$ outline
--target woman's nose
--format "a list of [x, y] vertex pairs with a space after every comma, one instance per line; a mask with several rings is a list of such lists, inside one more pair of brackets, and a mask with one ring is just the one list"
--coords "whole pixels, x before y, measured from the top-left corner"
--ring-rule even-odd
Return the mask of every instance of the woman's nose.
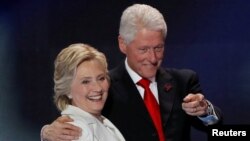
[[101, 91], [102, 89], [101, 84], [98, 82], [94, 82], [93, 87], [94, 90], [97, 91]]

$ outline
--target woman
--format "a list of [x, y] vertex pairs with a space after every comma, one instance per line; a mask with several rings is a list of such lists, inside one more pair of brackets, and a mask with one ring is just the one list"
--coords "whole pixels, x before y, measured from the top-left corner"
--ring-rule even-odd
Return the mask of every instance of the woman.
[[123, 141], [125, 140], [120, 132], [108, 119], [101, 115], [101, 112], [103, 108], [108, 95], [109, 83], [109, 79], [107, 67], [107, 63], [104, 54], [98, 51], [89, 45], [79, 43], [77, 44], [73, 44], [66, 48], [61, 51], [58, 55], [55, 61], [54, 83], [55, 83], [54, 89], [55, 93], [54, 99], [57, 107], [61, 112], [62, 115], [67, 115], [75, 120], [71, 123], [81, 128], [82, 130], [82, 135], [77, 141], [98, 141]]

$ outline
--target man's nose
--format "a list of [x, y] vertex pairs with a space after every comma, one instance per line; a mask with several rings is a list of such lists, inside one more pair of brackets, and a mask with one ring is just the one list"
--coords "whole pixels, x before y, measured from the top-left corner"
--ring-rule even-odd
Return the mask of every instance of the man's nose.
[[156, 51], [155, 53], [154, 49], [150, 49], [149, 51], [148, 49], [148, 59], [153, 63], [155, 63], [157, 61], [156, 57], [157, 59], [156, 55]]

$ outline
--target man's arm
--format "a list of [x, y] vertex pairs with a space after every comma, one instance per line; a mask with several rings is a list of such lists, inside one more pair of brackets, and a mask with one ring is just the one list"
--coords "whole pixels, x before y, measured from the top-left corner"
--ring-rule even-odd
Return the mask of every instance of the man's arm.
[[46, 125], [42, 128], [41, 133], [41, 141], [69, 141], [78, 139], [81, 135], [81, 128], [80, 128], [69, 123], [67, 122], [71, 122], [73, 121], [70, 117], [64, 116], [62, 116], [58, 118], [53, 122], [49, 125]]

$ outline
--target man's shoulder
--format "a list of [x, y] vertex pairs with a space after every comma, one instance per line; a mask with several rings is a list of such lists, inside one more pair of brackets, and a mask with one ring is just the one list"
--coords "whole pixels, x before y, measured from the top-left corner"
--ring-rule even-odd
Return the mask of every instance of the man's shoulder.
[[124, 63], [121, 63], [121, 64], [110, 70], [109, 69], [109, 74], [111, 78], [117, 78], [118, 77], [119, 78], [122, 74], [126, 73], [126, 71]]
[[186, 75], [197, 75], [197, 74], [194, 70], [186, 68], [179, 69], [175, 68], [161, 68], [160, 70], [161, 72], [165, 72], [175, 76], [176, 75], [184, 76], [183, 75], [185, 76]]
[[[201, 92], [201, 89], [199, 81], [199, 77], [197, 73], [194, 70], [190, 69], [184, 69], [168, 68], [164, 69], [164, 70], [167, 75], [164, 76], [170, 75], [169, 76], [169, 78], [174, 81], [175, 81], [178, 86], [180, 86], [180, 88], [188, 88], [186, 89], [190, 92]], [[160, 76], [159, 79], [161, 79]]]

